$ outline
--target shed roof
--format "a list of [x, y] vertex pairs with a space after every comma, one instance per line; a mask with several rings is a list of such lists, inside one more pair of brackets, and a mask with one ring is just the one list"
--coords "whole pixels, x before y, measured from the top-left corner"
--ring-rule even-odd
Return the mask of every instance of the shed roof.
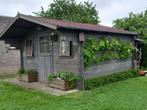
[[[37, 17], [28, 15], [18, 14], [15, 18], [14, 17], [12, 21], [12, 18], [8, 17], [4, 17], [3, 19], [6, 19], [2, 22], [0, 22], [0, 23], [4, 24], [0, 27], [0, 30], [3, 32], [0, 32], [0, 37], [1, 37], [10, 29], [12, 33], [12, 29], [9, 28], [13, 27], [12, 28], [16, 27], [16, 24], [18, 24], [19, 26], [24, 26], [25, 25], [24, 21], [27, 22], [29, 22], [29, 24], [34, 24], [32, 25], [36, 24], [39, 25], [56, 30], [62, 28], [75, 30], [86, 31], [102, 32], [109, 33], [120, 34], [124, 34], [133, 36], [134, 35], [139, 35], [136, 33], [123, 30], [110, 27], [100, 25], [96, 25], [83, 23], [69, 22], [61, 20], [50, 19], [42, 17]], [[23, 27], [21, 28], [23, 28], [23, 32], [30, 31], [28, 30], [27, 30]], [[22, 23], [24, 24], [22, 25], [19, 24]], [[17, 31], [21, 33], [19, 28], [19, 31]], [[14, 28], [18, 30], [18, 28]], [[23, 19], [23, 22], [22, 21]], [[16, 31], [15, 32], [16, 34]]]
[[98, 23], [98, 25], [83, 23], [72, 22], [60, 20], [52, 19], [50, 19], [42, 17], [38, 17], [27, 15], [22, 15], [21, 13], [21, 16], [24, 16], [32, 19], [36, 19], [36, 20], [44, 22], [48, 24], [52, 24], [57, 26], [57, 28], [65, 28], [69, 29], [82, 30], [89, 31], [104, 32], [108, 32], [113, 33], [124, 34], [137, 35], [137, 33], [124, 30], [120, 29], [118, 29], [111, 27], [100, 25]]

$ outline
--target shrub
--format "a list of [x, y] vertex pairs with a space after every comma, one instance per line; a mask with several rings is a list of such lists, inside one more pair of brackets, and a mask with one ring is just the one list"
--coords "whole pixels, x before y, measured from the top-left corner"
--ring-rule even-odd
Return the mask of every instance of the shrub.
[[130, 78], [136, 77], [139, 76], [138, 71], [139, 73], [139, 69], [134, 69], [136, 70], [131, 70], [123, 72], [113, 73], [114, 74], [104, 76], [96, 77], [90, 79], [86, 79], [85, 82], [85, 89], [88, 90], [96, 88], [103, 85], [116, 82]]
[[25, 73], [28, 74], [36, 74], [37, 72], [37, 71], [33, 69], [28, 69], [30, 70], [25, 70]]
[[48, 77], [49, 82], [50, 81], [56, 78], [58, 78], [62, 80], [68, 81], [70, 84], [74, 86], [76, 82], [76, 81], [80, 80], [80, 77], [74, 73], [70, 72], [60, 72], [56, 74], [50, 74]]
[[19, 69], [17, 72], [17, 74], [21, 75], [22, 74], [32, 74], [37, 73], [37, 71], [33, 69], [26, 70], [22, 69]]
[[53, 74], [50, 74], [48, 77], [49, 82], [50, 81], [54, 79], [55, 78], [57, 78], [57, 76]]
[[19, 70], [18, 68], [17, 74], [25, 74], [25, 70], [20, 68]]
[[51, 74], [48, 76], [48, 80], [53, 80], [55, 78], [59, 78], [63, 80], [71, 82], [71, 81], [75, 81], [80, 79], [80, 77], [74, 73], [70, 72], [60, 72], [56, 74]]

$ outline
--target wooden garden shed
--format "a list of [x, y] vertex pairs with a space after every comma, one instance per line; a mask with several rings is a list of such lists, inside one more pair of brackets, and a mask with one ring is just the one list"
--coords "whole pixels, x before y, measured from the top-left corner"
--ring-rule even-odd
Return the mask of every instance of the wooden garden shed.
[[3, 40], [7, 43], [11, 44], [11, 46], [15, 46], [18, 49], [20, 49], [21, 59], [21, 68], [26, 69], [36, 69], [39, 74], [39, 81], [46, 82], [47, 80], [47, 76], [50, 74], [62, 71], [68, 71], [77, 74], [81, 75], [86, 78], [95, 77], [93, 76], [109, 74], [115, 72], [127, 70], [135, 67], [135, 60], [132, 54], [130, 58], [122, 60], [114, 60], [103, 62], [97, 65], [92, 65], [86, 69], [84, 68], [83, 59], [83, 44], [85, 40], [91, 36], [95, 36], [96, 39], [98, 39], [102, 36], [109, 38], [111, 37], [118, 38], [127, 42], [131, 42], [133, 45], [138, 35], [136, 33], [117, 29], [110, 27], [100, 25], [96, 25], [80, 23], [62, 21], [62, 20], [49, 19], [41, 17], [37, 17], [28, 15], [18, 14], [9, 24], [3, 31], [0, 35], [1, 40]]

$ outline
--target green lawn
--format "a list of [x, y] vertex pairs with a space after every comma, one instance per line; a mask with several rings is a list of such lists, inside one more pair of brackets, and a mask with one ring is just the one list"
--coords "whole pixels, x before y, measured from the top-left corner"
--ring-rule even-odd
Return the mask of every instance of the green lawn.
[[84, 91], [64, 96], [57, 97], [57, 96], [46, 95], [46, 94], [35, 91], [30, 90], [26, 90], [22, 88], [10, 85], [10, 84], [0, 82], [0, 110], [147, 110], [147, 77], [137, 77], [139, 78], [134, 78], [116, 83], [111, 84], [103, 86], [93, 90], [88, 91]]

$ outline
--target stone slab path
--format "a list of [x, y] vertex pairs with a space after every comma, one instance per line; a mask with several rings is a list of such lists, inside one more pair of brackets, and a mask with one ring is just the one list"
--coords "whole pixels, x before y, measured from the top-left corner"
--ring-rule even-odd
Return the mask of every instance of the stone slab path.
[[47, 87], [49, 86], [45, 83], [39, 82], [32, 82], [30, 83], [18, 81], [17, 79], [9, 79], [6, 81], [12, 84], [17, 85], [24, 87], [28, 89], [32, 89], [47, 93], [51, 95], [59, 96], [72, 93], [77, 92], [80, 90], [74, 89], [75, 90], [63, 91], [58, 89]]

